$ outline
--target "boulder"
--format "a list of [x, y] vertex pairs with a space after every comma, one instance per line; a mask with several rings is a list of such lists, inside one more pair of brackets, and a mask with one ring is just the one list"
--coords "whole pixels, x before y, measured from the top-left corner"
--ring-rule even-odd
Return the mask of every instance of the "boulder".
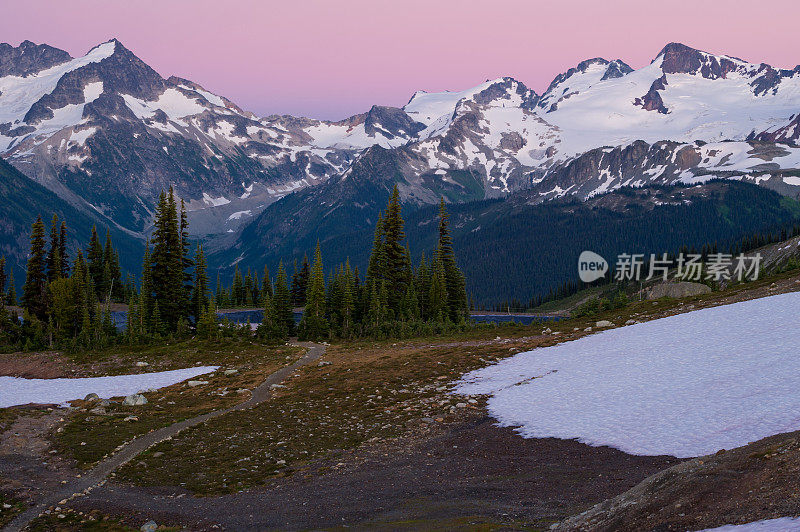
[[709, 293], [712, 291], [710, 287], [704, 284], [691, 282], [671, 282], [667, 283], [661, 283], [654, 286], [648, 290], [646, 296], [648, 300], [653, 300], [665, 297], [674, 298], [680, 298], [699, 295]]
[[224, 375], [226, 376], [230, 376], [238, 374], [238, 370], [236, 369], [229, 369], [224, 371]]
[[136, 366], [139, 367], [144, 367], [149, 366], [149, 363], [142, 361], [138, 361], [140, 362], [136, 362]]
[[599, 328], [612, 327], [614, 326], [614, 323], [610, 321], [606, 320], [601, 320], [596, 322], [595, 327]]
[[99, 399], [99, 396], [95, 393], [90, 393], [83, 399], [86, 401], [94, 401]]
[[139, 531], [144, 532], [154, 532], [157, 530], [158, 526], [156, 522], [152, 520], [151, 520], [142, 525]]
[[198, 380], [191, 380], [186, 383], [190, 387], [194, 387], [209, 384], [209, 382], [208, 381]]
[[140, 406], [148, 403], [148, 402], [145, 396], [140, 394], [134, 394], [126, 397], [123, 402], [123, 405], [130, 406]]

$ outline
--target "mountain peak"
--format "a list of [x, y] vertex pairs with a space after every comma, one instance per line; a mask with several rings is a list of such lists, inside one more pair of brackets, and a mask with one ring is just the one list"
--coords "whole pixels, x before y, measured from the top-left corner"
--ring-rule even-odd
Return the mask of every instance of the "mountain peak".
[[681, 43], [674, 42], [666, 45], [655, 59], [662, 58], [661, 69], [665, 74], [700, 74], [703, 78], [711, 79], [726, 78], [728, 73], [735, 71], [748, 64], [744, 61], [724, 55], [719, 56], [695, 49]]

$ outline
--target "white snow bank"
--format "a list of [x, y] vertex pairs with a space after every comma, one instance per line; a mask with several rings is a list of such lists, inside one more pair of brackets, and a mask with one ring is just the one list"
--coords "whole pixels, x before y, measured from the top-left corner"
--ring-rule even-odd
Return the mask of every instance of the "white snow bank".
[[95, 393], [102, 398], [118, 397], [134, 394], [144, 389], [157, 389], [171, 385], [193, 377], [215, 371], [219, 366], [205, 366], [160, 372], [131, 375], [111, 376], [88, 378], [30, 379], [4, 376], [0, 378], [0, 408], [32, 403], [41, 404], [64, 404], [68, 401], [82, 398], [91, 393]]
[[800, 530], [800, 518], [793, 517], [780, 518], [753, 522], [740, 525], [727, 525], [711, 529], [707, 529], [701, 532], [779, 532], [797, 531]]
[[692, 457], [737, 447], [768, 436], [800, 429], [800, 357], [798, 351], [800, 332], [796, 319], [800, 311], [800, 293], [790, 293], [701, 310], [603, 332], [569, 342], [524, 353], [463, 376], [455, 392], [467, 394], [490, 394], [488, 410], [504, 426], [517, 427], [523, 437], [575, 438], [590, 445], [608, 445], [632, 454]]

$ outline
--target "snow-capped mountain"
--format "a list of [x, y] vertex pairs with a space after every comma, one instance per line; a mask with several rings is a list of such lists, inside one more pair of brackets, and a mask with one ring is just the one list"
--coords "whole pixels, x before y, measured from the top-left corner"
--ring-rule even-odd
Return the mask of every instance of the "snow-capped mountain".
[[[415, 93], [403, 108], [373, 106], [368, 112], [337, 122], [287, 116], [259, 117], [190, 81], [174, 77], [165, 79], [114, 39], [77, 58], [53, 47], [25, 42], [18, 47], [0, 44], [0, 153], [24, 173], [76, 205], [82, 205], [134, 233], [146, 232], [159, 191], [173, 185], [190, 210], [191, 226], [197, 233], [228, 232], [258, 216], [270, 203], [292, 191], [331, 180], [347, 180], [355, 162], [376, 147], [387, 150], [380, 157], [393, 174], [374, 177], [398, 181], [407, 203], [433, 203], [443, 193], [452, 201], [501, 196], [531, 188], [543, 201], [571, 193], [585, 198], [626, 185], [702, 181], [712, 177], [743, 178], [795, 196], [800, 188], [800, 149], [796, 145], [800, 130], [800, 68], [783, 70], [722, 55], [713, 55], [675, 43], [667, 45], [650, 64], [635, 71], [621, 60], [590, 59], [557, 76], [541, 96], [513, 78], [498, 78], [461, 92]], [[370, 158], [357, 171], [364, 176]]]

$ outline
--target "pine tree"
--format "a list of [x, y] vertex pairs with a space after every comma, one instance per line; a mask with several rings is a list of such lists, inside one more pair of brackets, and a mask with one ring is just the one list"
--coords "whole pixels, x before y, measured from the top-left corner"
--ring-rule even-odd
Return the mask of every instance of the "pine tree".
[[373, 244], [366, 273], [366, 282], [369, 283], [383, 279], [385, 265], [384, 242], [384, 228], [383, 213], [379, 213], [375, 229]]
[[146, 242], [142, 266], [142, 277], [139, 301], [140, 305], [139, 313], [142, 324], [141, 328], [143, 333], [149, 333], [153, 332], [152, 314], [154, 305], [153, 295], [152, 263], [149, 242]]
[[119, 262], [119, 257], [113, 246], [110, 231], [106, 231], [106, 240], [104, 250], [104, 277], [107, 284], [105, 287], [105, 295], [110, 295], [115, 301], [122, 301], [123, 291], [122, 274]]
[[5, 270], [6, 264], [6, 260], [4, 255], [0, 259], [0, 308], [4, 307], [6, 303], [7, 291], [6, 293], [7, 278]]
[[291, 298], [287, 282], [287, 276], [282, 261], [279, 265], [278, 271], [275, 283], [273, 302], [277, 327], [279, 328], [281, 337], [294, 334], [295, 325], [291, 304]]
[[195, 318], [195, 320], [199, 320], [209, 303], [208, 292], [208, 276], [206, 270], [206, 262], [203, 250], [202, 245], [198, 244], [195, 259], [195, 273], [194, 286], [191, 303], [192, 307], [192, 314]]
[[153, 235], [153, 248], [151, 256], [152, 266], [152, 286], [155, 300], [158, 304], [161, 325], [164, 333], [176, 330], [179, 319], [186, 316], [189, 312], [185, 281], [184, 241], [179, 223], [177, 208], [172, 187], [167, 195], [162, 192], [156, 209], [155, 228]]
[[96, 226], [93, 226], [89, 246], [86, 257], [89, 274], [97, 292], [102, 294], [106, 294], [106, 281], [103, 277], [104, 271], [104, 253], [102, 245], [100, 244]]
[[306, 302], [299, 328], [299, 335], [305, 339], [318, 339], [328, 336], [328, 323], [326, 318], [325, 305], [326, 300], [324, 273], [323, 268], [320, 246], [319, 242], [317, 242], [314, 258], [314, 263], [311, 268], [306, 295]]
[[6, 294], [6, 303], [13, 306], [17, 304], [17, 297], [13, 271], [13, 267], [9, 271], [7, 283], [8, 283], [8, 288]]
[[245, 296], [245, 291], [243, 278], [240, 271], [237, 263], [235, 266], [234, 278], [231, 290], [232, 306], [239, 307], [244, 304]]
[[311, 274], [311, 271], [307, 255], [304, 255], [301, 268], [298, 271], [296, 260], [295, 265], [294, 273], [292, 277], [292, 289], [291, 287], [292, 303], [294, 307], [301, 307], [306, 304], [307, 292]]
[[273, 339], [281, 337], [280, 328], [277, 323], [276, 312], [272, 298], [265, 292], [262, 297], [264, 312], [262, 321], [257, 330], [257, 335], [263, 339]]
[[67, 248], [67, 229], [66, 222], [62, 221], [60, 226], [59, 241], [59, 253], [61, 265], [61, 277], [66, 278], [70, 277], [69, 256]]
[[448, 225], [449, 216], [446, 210], [443, 196], [440, 200], [439, 219], [439, 236], [437, 250], [437, 261], [441, 262], [443, 270], [447, 295], [446, 306], [446, 311], [450, 320], [456, 323], [464, 322], [468, 315], [468, 310], [464, 276], [456, 264], [452, 243], [452, 239], [449, 233]]
[[54, 281], [62, 276], [62, 262], [60, 246], [59, 223], [58, 215], [54, 214], [51, 222], [50, 247], [47, 257], [47, 273], [48, 281], [50, 282]]
[[23, 307], [31, 314], [44, 321], [47, 315], [47, 295], [46, 291], [47, 279], [45, 268], [46, 257], [45, 244], [45, 228], [40, 216], [32, 226], [31, 243], [30, 253], [27, 265], [27, 273], [23, 291]]
[[267, 300], [272, 298], [273, 294], [272, 285], [270, 278], [268, 267], [265, 264], [264, 268], [264, 272], [262, 280], [261, 296], [262, 298], [262, 307], [266, 304]]

